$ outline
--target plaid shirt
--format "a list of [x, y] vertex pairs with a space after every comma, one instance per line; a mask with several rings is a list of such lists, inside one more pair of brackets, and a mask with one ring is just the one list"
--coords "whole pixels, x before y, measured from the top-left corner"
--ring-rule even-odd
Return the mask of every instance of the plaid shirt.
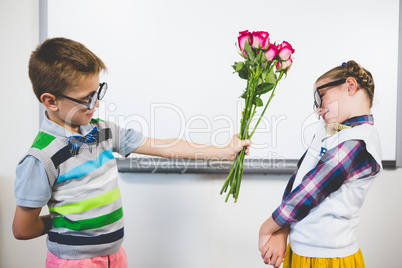
[[[345, 183], [364, 178], [374, 175], [380, 171], [380, 166], [367, 151], [364, 141], [358, 140], [348, 140], [327, 151], [322, 157], [314, 168], [307, 173], [303, 178], [301, 183], [292, 190], [295, 178], [301, 164], [307, 152], [306, 151], [297, 164], [297, 169], [291, 177], [285, 190], [283, 197], [282, 204], [273, 212], [272, 216], [275, 222], [281, 226], [287, 226], [293, 223], [301, 220], [308, 215], [311, 209], [318, 205], [328, 196], [339, 189]], [[353, 117], [342, 124], [354, 126], [367, 123], [373, 125], [374, 121], [371, 115]], [[344, 155], [340, 160], [339, 155]]]

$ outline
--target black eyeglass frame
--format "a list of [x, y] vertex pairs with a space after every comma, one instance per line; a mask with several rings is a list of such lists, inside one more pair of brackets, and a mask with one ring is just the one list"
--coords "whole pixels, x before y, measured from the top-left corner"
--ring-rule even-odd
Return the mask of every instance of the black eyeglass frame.
[[87, 107], [88, 110], [92, 110], [95, 106], [96, 102], [96, 100], [102, 100], [105, 95], [108, 88], [108, 84], [105, 82], [101, 83], [100, 82], [98, 90], [93, 93], [90, 97], [88, 101], [88, 102], [83, 101], [79, 100], [76, 99], [57, 92], [51, 93], [54, 95], [62, 97], [70, 100], [83, 105]]
[[346, 79], [340, 79], [328, 83], [316, 88], [315, 92], [314, 93], [314, 104], [316, 109], [321, 107], [322, 103], [322, 98], [323, 94], [320, 94], [319, 91], [324, 88], [329, 87], [340, 85], [346, 82]]

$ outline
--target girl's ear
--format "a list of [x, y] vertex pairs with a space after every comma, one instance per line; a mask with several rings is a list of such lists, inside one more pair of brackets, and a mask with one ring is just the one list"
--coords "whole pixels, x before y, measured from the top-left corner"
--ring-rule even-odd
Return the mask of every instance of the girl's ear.
[[43, 103], [46, 108], [52, 111], [57, 111], [58, 109], [58, 105], [56, 97], [53, 94], [49, 93], [43, 93], [40, 98], [41, 102]]
[[359, 87], [357, 82], [355, 78], [351, 77], [348, 77], [346, 80], [346, 81], [348, 88], [348, 94], [350, 95], [354, 95], [358, 89]]

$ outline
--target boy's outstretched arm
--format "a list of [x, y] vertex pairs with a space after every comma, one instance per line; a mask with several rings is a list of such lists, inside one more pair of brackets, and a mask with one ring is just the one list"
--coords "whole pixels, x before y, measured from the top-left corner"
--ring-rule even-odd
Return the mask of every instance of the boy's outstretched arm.
[[51, 229], [52, 225], [52, 221], [50, 215], [40, 216], [41, 208], [34, 208], [22, 207], [17, 205], [13, 222], [12, 227], [13, 233], [15, 238], [21, 240], [25, 240], [35, 238], [47, 233]]
[[243, 149], [243, 147], [247, 146], [245, 153], [248, 155], [251, 142], [250, 140], [239, 140], [238, 135], [234, 135], [227, 146], [213, 146], [197, 144], [185, 140], [177, 139], [162, 139], [146, 138], [140, 146], [132, 152], [136, 153], [157, 156], [168, 158], [180, 158], [198, 160], [234, 160], [237, 153]]

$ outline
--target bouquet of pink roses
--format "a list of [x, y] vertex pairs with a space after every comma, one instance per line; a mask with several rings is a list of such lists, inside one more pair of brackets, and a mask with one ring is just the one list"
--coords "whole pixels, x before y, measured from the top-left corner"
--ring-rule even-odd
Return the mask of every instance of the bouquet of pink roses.
[[[245, 90], [241, 96], [245, 101], [245, 106], [242, 117], [239, 138], [242, 139], [251, 139], [258, 125], [274, 95], [278, 83], [289, 70], [293, 62], [291, 56], [295, 51], [289, 43], [285, 41], [280, 44], [270, 43], [268, 32], [259, 31], [251, 33], [247, 30], [239, 33], [238, 44], [240, 50], [239, 54], [244, 57], [244, 61], [237, 62], [232, 66], [240, 78], [247, 80], [247, 85]], [[237, 203], [243, 173], [245, 153], [245, 147], [237, 156], [233, 163], [232, 167], [220, 193], [221, 194], [229, 189], [225, 202], [226, 202], [231, 194]], [[250, 134], [249, 127], [258, 107], [263, 107], [264, 103], [261, 96], [269, 92], [271, 92], [259, 119]]]

